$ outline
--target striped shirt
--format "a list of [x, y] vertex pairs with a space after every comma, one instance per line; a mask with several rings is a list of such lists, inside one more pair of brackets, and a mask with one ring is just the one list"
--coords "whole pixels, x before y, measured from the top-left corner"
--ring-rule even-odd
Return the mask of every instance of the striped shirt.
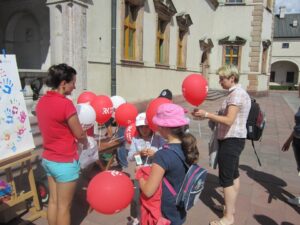
[[235, 120], [231, 126], [226, 125], [221, 123], [218, 123], [218, 133], [217, 137], [220, 141], [221, 140], [228, 138], [246, 138], [247, 135], [246, 124], [250, 109], [251, 105], [251, 100], [247, 92], [242, 88], [240, 84], [237, 84], [229, 89], [229, 94], [222, 104], [222, 105], [219, 111], [219, 115], [227, 115], [228, 111], [228, 107], [231, 105], [237, 106], [239, 109], [237, 116]]

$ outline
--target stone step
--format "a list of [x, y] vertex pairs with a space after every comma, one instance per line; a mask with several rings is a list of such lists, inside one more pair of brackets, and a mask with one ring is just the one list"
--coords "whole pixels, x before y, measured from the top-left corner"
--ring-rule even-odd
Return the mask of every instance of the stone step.
[[227, 95], [226, 92], [219, 90], [209, 90], [208, 93], [206, 100], [212, 101], [223, 97]]

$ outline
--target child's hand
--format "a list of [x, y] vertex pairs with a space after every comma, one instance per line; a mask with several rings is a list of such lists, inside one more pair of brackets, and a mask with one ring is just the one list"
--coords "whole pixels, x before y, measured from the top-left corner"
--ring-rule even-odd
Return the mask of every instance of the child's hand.
[[154, 153], [154, 149], [153, 151], [150, 147], [148, 150], [147, 148], [147, 154], [146, 152], [147, 156], [149, 156], [150, 157], [154, 155], [155, 151]]
[[142, 150], [140, 152], [141, 157], [142, 156], [147, 156], [147, 149], [146, 148]]

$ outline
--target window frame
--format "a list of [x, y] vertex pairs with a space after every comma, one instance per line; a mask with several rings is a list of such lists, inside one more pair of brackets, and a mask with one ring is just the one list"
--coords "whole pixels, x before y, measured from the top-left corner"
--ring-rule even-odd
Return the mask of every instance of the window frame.
[[226, 0], [225, 3], [227, 5], [236, 5], [245, 4], [245, 0]]
[[186, 69], [186, 61], [187, 43], [187, 31], [185, 30], [179, 29], [178, 35], [177, 46], [177, 68], [180, 69]]
[[160, 64], [162, 65], [166, 64], [166, 49], [165, 51], [166, 45], [166, 34], [167, 22], [163, 20], [160, 18], [159, 17], [157, 21], [156, 40], [156, 64]]
[[[125, 60], [136, 60], [136, 52], [135, 54], [136, 46], [136, 26], [137, 14], [135, 19], [133, 14], [134, 13], [138, 14], [137, 9], [138, 11], [137, 6], [130, 4], [130, 2], [125, 2], [125, 10], [124, 29], [124, 41], [123, 45], [124, 49], [124, 55], [123, 55]], [[130, 56], [130, 45], [132, 45], [132, 51], [131, 49], [132, 54]], [[130, 32], [133, 32], [133, 36], [131, 39], [130, 36]], [[128, 14], [126, 17], [126, 13], [128, 9]], [[136, 12], [134, 12], [130, 11], [132, 10]]]
[[[286, 76], [286, 83], [294, 83], [295, 76], [295, 72], [293, 71], [287, 71]], [[292, 82], [291, 80], [292, 77]]]
[[283, 42], [281, 47], [284, 49], [288, 49], [289, 47], [289, 43], [287, 42]]
[[270, 76], [270, 82], [275, 82], [275, 78], [276, 72], [275, 71], [271, 71]]
[[228, 58], [227, 51], [226, 52], [227, 48], [228, 47], [232, 48], [237, 47], [238, 49], [238, 53], [234, 55], [232, 54], [231, 53], [233, 53], [233, 50], [231, 51], [230, 52], [229, 58], [230, 56], [230, 63], [228, 64], [232, 64], [234, 65], [236, 64], [233, 64], [233, 58], [236, 58], [237, 60], [237, 68], [240, 69], [241, 65], [240, 66], [241, 62], [241, 55], [242, 47], [241, 45], [231, 44], [233, 45], [226, 44], [224, 45], [223, 46], [223, 57], [222, 62], [223, 64], [227, 64], [226, 61], [227, 56]]
[[[156, 67], [159, 67], [167, 69], [169, 68], [169, 64], [170, 32], [170, 25], [172, 18], [177, 12], [177, 11], [172, 1], [172, 0], [165, 1], [157, 0], [153, 0], [155, 10], [157, 14], [156, 35], [156, 42], [155, 51], [156, 51], [155, 55], [155, 59]], [[160, 28], [162, 23], [164, 23], [163, 29]], [[163, 41], [163, 43], [160, 42]]]
[[[120, 25], [121, 33], [120, 37], [121, 53], [121, 61], [122, 65], [129, 66], [135, 66], [140, 67], [144, 65], [143, 58], [143, 28], [144, 6], [144, 0], [121, 0], [121, 16], [122, 20]], [[130, 35], [132, 35], [132, 39], [130, 39]], [[132, 10], [128, 9], [129, 6]], [[126, 9], [128, 11], [128, 15], [127, 13]], [[130, 22], [130, 17], [132, 19]]]

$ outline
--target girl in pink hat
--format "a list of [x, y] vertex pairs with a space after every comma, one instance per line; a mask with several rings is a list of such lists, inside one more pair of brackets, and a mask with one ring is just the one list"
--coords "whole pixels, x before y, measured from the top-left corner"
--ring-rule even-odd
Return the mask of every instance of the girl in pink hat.
[[178, 193], [185, 176], [186, 170], [183, 161], [190, 165], [198, 161], [199, 155], [195, 137], [186, 131], [188, 120], [185, 116], [184, 109], [178, 105], [170, 103], [160, 105], [156, 114], [153, 118], [153, 122], [158, 126], [158, 130], [162, 137], [166, 139], [167, 143], [159, 150], [155, 153], [151, 171], [149, 178], [146, 180], [142, 178], [139, 179], [140, 188], [144, 195], [151, 197], [156, 191], [162, 182], [161, 212], [164, 217], [171, 221], [171, 225], [179, 225], [183, 224], [186, 218], [186, 213], [184, 209], [176, 207], [175, 199], [162, 180], [165, 177]]

